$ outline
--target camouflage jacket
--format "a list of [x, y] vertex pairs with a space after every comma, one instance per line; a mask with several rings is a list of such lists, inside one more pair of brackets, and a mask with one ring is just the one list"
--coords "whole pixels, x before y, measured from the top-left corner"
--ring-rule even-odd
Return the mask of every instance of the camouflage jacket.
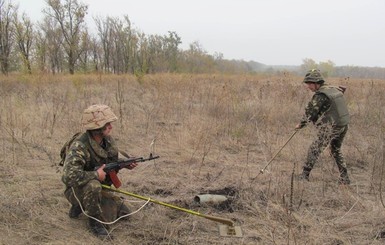
[[324, 115], [329, 109], [331, 106], [331, 102], [327, 96], [325, 94], [321, 93], [315, 93], [312, 98], [310, 102], [308, 104], [305, 109], [305, 114], [302, 119], [300, 123], [302, 127], [306, 126], [309, 122], [316, 124], [320, 117]]
[[[105, 137], [103, 140], [103, 146], [99, 145], [91, 136], [89, 132], [85, 132], [77, 137], [71, 145], [68, 151], [64, 162], [64, 166], [62, 178], [63, 183], [65, 184], [67, 188], [81, 186], [93, 179], [98, 179], [98, 175], [95, 168], [107, 163], [117, 161], [118, 159], [118, 151], [114, 141], [111, 137]], [[108, 178], [102, 184], [111, 184]]]

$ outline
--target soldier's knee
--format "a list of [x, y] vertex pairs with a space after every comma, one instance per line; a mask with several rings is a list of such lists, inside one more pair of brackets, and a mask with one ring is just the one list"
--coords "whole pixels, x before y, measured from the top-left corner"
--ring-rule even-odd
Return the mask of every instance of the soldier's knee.
[[97, 180], [92, 180], [90, 181], [85, 185], [84, 190], [86, 193], [100, 193], [102, 189], [100, 182]]

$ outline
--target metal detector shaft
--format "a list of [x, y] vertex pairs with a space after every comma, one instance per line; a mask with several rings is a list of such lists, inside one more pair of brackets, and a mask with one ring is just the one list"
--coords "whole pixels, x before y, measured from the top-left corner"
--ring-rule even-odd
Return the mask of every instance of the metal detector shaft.
[[214, 221], [230, 226], [234, 226], [234, 224], [232, 220], [214, 216], [202, 214], [198, 212], [180, 207], [176, 206], [170, 204], [155, 200], [149, 197], [140, 196], [140, 195], [121, 190], [113, 188], [110, 186], [106, 185], [102, 185], [103, 188], [116, 192], [130, 196], [147, 201], [161, 205], [174, 209], [205, 218]]
[[265, 170], [276, 157], [281, 151], [288, 143], [299, 130], [297, 128], [287, 140], [284, 144], [275, 154], [271, 159], [266, 165], [263, 169], [260, 170], [260, 173], [263, 173]]

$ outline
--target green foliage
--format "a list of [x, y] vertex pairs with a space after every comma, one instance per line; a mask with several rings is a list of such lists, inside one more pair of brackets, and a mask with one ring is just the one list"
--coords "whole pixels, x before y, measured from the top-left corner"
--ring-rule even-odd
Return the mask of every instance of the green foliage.
[[313, 59], [305, 58], [307, 59], [303, 59], [303, 62], [301, 66], [301, 71], [304, 75], [308, 70], [315, 69], [319, 69], [324, 77], [326, 78], [332, 75], [333, 75], [335, 68], [335, 63], [330, 60], [329, 60], [325, 62], [320, 62], [317, 64]]
[[301, 66], [301, 71], [302, 73], [306, 73], [306, 71], [317, 68], [317, 64], [313, 59], [305, 58], [307, 59], [303, 59], [303, 62]]
[[318, 68], [319, 68], [323, 76], [326, 78], [333, 74], [334, 72], [335, 66], [334, 62], [333, 62], [329, 60], [326, 62], [319, 62]]

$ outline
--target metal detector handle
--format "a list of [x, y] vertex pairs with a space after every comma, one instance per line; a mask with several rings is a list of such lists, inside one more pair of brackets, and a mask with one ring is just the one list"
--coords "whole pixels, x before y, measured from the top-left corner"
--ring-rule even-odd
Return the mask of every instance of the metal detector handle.
[[270, 164], [276, 157], [281, 151], [288, 143], [294, 136], [299, 130], [300, 129], [295, 129], [294, 131], [284, 144], [275, 154], [271, 159], [266, 165], [263, 169], [260, 170], [260, 173], [263, 173]]

